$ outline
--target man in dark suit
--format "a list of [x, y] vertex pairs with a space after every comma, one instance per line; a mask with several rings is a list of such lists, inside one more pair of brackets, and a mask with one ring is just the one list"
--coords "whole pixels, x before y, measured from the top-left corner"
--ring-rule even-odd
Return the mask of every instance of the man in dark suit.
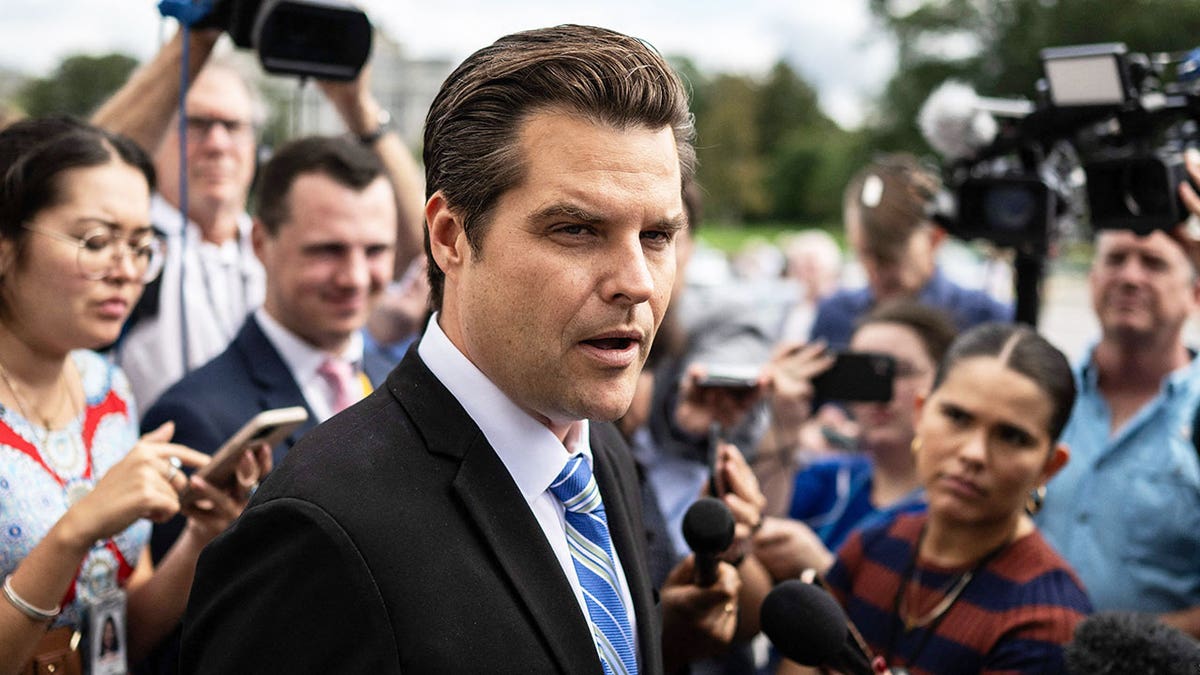
[[[377, 353], [365, 350], [361, 333], [371, 306], [390, 279], [396, 223], [392, 188], [376, 155], [353, 141], [331, 137], [307, 137], [282, 146], [262, 170], [252, 241], [266, 272], [266, 300], [243, 324], [232, 344], [222, 353], [169, 388], [143, 416], [142, 425], [150, 430], [169, 420], [175, 423], [175, 441], [210, 454], [259, 411], [301, 405], [309, 414], [308, 421], [271, 451], [276, 467], [295, 441], [346, 404], [339, 400], [339, 383], [322, 375], [322, 365], [337, 359], [350, 367], [348, 399], [358, 400], [382, 383], [393, 365]], [[177, 518], [154, 527], [151, 550], [157, 561], [176, 539], [185, 520]]]
[[646, 566], [636, 469], [610, 422], [625, 412], [674, 283], [674, 234], [685, 224], [680, 189], [693, 168], [692, 125], [682, 84], [658, 53], [640, 41], [602, 28], [563, 26], [510, 35], [469, 57], [443, 84], [426, 120], [424, 151], [429, 198], [425, 209], [434, 319], [381, 389], [304, 437], [260, 489], [239, 521], [202, 555], [186, 618], [180, 664], [184, 673], [265, 672], [359, 673], [468, 672], [660, 673], [665, 649], [673, 658], [694, 641], [679, 637], [681, 623], [727, 638], [735, 621], [736, 571], [721, 562], [718, 583], [705, 589], [680, 583], [690, 573], [687, 563], [663, 591], [663, 644]]

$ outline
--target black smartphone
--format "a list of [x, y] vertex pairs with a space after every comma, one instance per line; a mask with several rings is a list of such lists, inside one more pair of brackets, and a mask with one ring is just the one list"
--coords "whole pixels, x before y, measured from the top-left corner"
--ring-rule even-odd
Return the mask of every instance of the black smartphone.
[[831, 401], [884, 402], [892, 400], [896, 365], [895, 359], [887, 354], [868, 352], [847, 352], [838, 353], [831, 368], [814, 378], [813, 382], [816, 400]]

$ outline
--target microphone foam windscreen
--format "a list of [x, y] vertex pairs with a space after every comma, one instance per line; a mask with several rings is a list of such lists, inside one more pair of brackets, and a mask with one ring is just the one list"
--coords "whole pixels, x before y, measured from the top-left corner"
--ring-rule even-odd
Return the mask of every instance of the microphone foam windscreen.
[[690, 548], [696, 553], [717, 554], [728, 548], [733, 541], [735, 524], [732, 514], [727, 506], [719, 500], [711, 497], [705, 497], [698, 500], [690, 506], [683, 519], [682, 528], [683, 535]]
[[1109, 611], [1095, 614], [1081, 621], [1076, 628], [1073, 641], [1066, 646], [1065, 655], [1068, 672], [1072, 674], [1107, 675], [1134, 673], [1141, 675], [1182, 675], [1200, 673], [1200, 643], [1182, 632], [1159, 622], [1154, 616], [1142, 613]]
[[825, 665], [837, 658], [848, 639], [847, 618], [835, 599], [821, 588], [795, 579], [778, 584], [765, 598], [761, 608], [760, 618], [763, 631], [784, 656], [802, 665], [815, 666]]

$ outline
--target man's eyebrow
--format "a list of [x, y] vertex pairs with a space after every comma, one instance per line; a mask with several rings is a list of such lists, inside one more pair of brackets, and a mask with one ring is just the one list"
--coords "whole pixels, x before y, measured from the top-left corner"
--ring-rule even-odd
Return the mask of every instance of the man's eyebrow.
[[591, 224], [603, 222], [604, 218], [597, 213], [585, 209], [576, 205], [567, 203], [556, 203], [545, 207], [533, 213], [530, 217], [530, 221], [540, 221], [545, 219], [566, 217], [572, 220]]

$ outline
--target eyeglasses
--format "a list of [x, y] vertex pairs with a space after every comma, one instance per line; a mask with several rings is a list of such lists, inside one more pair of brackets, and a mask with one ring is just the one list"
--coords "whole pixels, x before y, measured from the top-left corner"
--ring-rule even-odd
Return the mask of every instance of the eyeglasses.
[[79, 237], [56, 231], [25, 225], [25, 229], [77, 247], [77, 267], [82, 276], [90, 280], [99, 280], [108, 277], [127, 257], [132, 264], [135, 278], [145, 284], [156, 278], [163, 266], [164, 259], [163, 242], [154, 232], [145, 232], [130, 239], [119, 238], [109, 227], [96, 228]]
[[241, 120], [202, 116], [186, 116], [185, 121], [188, 140], [195, 142], [207, 138], [214, 126], [220, 126], [232, 138], [240, 140], [251, 139], [256, 128], [252, 122]]

